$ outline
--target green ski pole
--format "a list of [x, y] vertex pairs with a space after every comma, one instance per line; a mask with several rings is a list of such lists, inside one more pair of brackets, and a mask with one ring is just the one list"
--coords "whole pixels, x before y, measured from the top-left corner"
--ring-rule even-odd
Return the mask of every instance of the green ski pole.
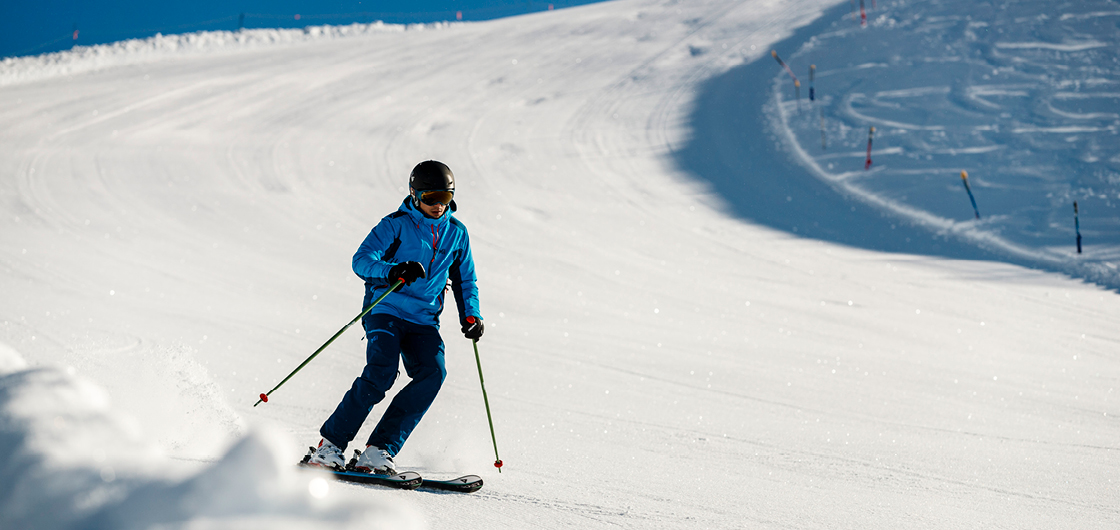
[[357, 316], [336, 333], [293, 371], [278, 384], [268, 392], [260, 394], [259, 399], [254, 405], [254, 407], [263, 402], [267, 403], [269, 395], [276, 390], [290, 379], [350, 327], [360, 320], [389, 294], [393, 292], [404, 280], [398, 279], [388, 290], [367, 307]]
[[479, 353], [478, 354], [477, 339], [472, 340], [481, 385], [491, 434], [495, 452], [496, 459], [494, 465], [500, 473], [503, 463], [498, 454], [496, 439], [491, 413], [485, 388]]

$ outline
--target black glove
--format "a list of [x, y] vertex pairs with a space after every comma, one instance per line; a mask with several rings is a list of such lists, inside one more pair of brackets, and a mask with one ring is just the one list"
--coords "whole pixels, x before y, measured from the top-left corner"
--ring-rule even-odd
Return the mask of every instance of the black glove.
[[[402, 285], [410, 285], [419, 278], [427, 277], [424, 267], [419, 262], [413, 261], [407, 261], [393, 266], [389, 271], [387, 279], [391, 285], [399, 279], [404, 281]], [[401, 286], [397, 286], [398, 291]]]
[[471, 339], [476, 341], [480, 339], [484, 332], [484, 326], [481, 318], [470, 316], [468, 316], [462, 326], [462, 332], [466, 338]]

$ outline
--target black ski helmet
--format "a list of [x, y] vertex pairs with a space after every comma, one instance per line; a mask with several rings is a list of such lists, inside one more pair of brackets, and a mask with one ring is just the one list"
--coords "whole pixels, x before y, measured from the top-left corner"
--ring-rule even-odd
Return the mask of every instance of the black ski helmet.
[[422, 191], [439, 190], [454, 191], [455, 187], [454, 175], [448, 166], [440, 162], [432, 160], [428, 160], [420, 163], [414, 167], [410, 175], [409, 184], [413, 194]]

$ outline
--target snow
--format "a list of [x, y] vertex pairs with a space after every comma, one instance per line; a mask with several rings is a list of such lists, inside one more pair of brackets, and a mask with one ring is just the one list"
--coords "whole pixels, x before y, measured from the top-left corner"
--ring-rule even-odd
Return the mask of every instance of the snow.
[[[329, 498], [329, 485], [317, 474], [297, 473], [289, 461], [292, 449], [284, 436], [262, 431], [246, 434], [215, 463], [195, 475], [162, 453], [161, 448], [149, 441], [135, 421], [111, 410], [107, 393], [88, 381], [52, 368], [18, 368], [0, 375], [0, 447], [6, 456], [0, 500], [5, 528], [179, 528], [205, 526], [227, 528], [260, 528], [266, 525], [282, 528], [417, 528], [420, 520], [416, 513], [381, 500], [345, 504]], [[19, 366], [23, 361], [10, 348], [0, 352], [6, 366]]]
[[[1115, 102], [1120, 81], [1120, 51], [1115, 44], [1116, 13], [1103, 10], [1116, 2], [1097, 0], [1061, 5], [1025, 1], [1014, 6], [943, 0], [928, 2], [897, 1], [885, 4], [863, 29], [849, 17], [838, 19], [786, 58], [796, 72], [808, 78], [809, 65], [815, 63], [819, 101], [798, 103], [789, 79], [776, 78], [772, 91], [783, 103], [773, 107], [777, 129], [783, 132], [803, 166], [848, 194], [924, 226], [943, 238], [955, 238], [984, 247], [1007, 260], [1066, 273], [1120, 289], [1120, 119]], [[982, 217], [975, 220], [958, 175], [967, 170]], [[876, 125], [872, 171], [863, 170], [868, 129]], [[1085, 253], [1077, 255], [1073, 203], [1078, 201]]]
[[372, 33], [436, 30], [458, 24], [449, 22], [403, 25], [379, 22], [356, 24], [341, 26], [308, 26], [301, 29], [242, 29], [238, 31], [206, 31], [174, 35], [157, 34], [151, 38], [126, 40], [104, 45], [76, 46], [70, 50], [23, 57], [8, 57], [0, 60], [0, 86], [80, 73], [117, 66], [132, 65], [165, 60], [176, 55], [209, 54], [314, 41], [322, 39], [336, 39], [361, 36]]
[[[0, 294], [0, 452], [0, 528], [523, 528], [528, 527], [757, 528], [1114, 528], [1119, 521], [1116, 384], [1120, 377], [1115, 202], [1115, 4], [879, 2], [862, 29], [845, 3], [813, 0], [744, 2], [626, 0], [426, 31], [390, 26], [242, 44], [230, 32], [156, 38], [14, 61], [0, 65]], [[350, 272], [350, 256], [370, 228], [401, 201], [409, 168], [428, 157], [447, 162], [458, 175], [457, 216], [471, 231], [488, 333], [478, 344], [504, 472], [497, 473], [472, 348], [451, 325], [445, 331], [449, 375], [439, 398], [396, 461], [433, 478], [481, 473], [487, 486], [471, 496], [404, 492], [332, 482], [293, 467], [364, 362], [361, 333], [347, 332], [260, 407], [252, 404], [361, 310], [361, 281]], [[1069, 202], [1081, 201], [1086, 254], [1074, 255]], [[802, 80], [801, 111], [770, 51], [777, 50]], [[974, 221], [958, 175], [967, 169], [983, 216]], [[867, 126], [877, 127], [871, 171], [862, 168]], [[817, 64], [817, 102], [807, 102], [807, 64]], [[1001, 78], [984, 80], [984, 61], [996, 61]], [[830, 145], [818, 149], [822, 116]]]

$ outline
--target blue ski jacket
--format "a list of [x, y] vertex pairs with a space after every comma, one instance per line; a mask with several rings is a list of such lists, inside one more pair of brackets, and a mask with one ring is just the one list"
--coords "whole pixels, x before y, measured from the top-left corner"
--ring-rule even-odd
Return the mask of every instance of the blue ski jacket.
[[363, 309], [389, 288], [388, 273], [394, 264], [415, 260], [424, 266], [427, 275], [385, 298], [371, 313], [389, 314], [417, 324], [439, 326], [439, 318], [444, 308], [444, 298], [449, 286], [454, 295], [461, 323], [470, 315], [481, 319], [475, 270], [466, 227], [454, 217], [450, 209], [438, 219], [431, 219], [413, 206], [410, 198], [405, 198], [397, 211], [384, 217], [372, 230], [354, 254], [352, 266], [355, 273], [365, 280], [366, 290]]

